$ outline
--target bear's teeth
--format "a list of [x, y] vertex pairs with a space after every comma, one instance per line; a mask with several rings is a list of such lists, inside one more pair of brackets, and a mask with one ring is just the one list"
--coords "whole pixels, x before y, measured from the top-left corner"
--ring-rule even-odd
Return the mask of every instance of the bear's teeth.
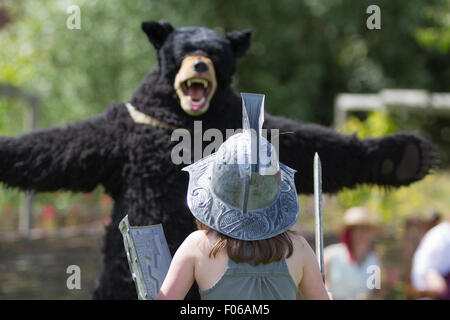
[[201, 83], [202, 83], [204, 88], [207, 88], [208, 84], [207, 80], [201, 79]]
[[204, 88], [207, 88], [208, 86], [208, 81], [205, 79], [193, 78], [195, 79], [188, 79], [186, 82], [187, 86], [190, 87], [193, 83], [197, 83], [202, 84]]

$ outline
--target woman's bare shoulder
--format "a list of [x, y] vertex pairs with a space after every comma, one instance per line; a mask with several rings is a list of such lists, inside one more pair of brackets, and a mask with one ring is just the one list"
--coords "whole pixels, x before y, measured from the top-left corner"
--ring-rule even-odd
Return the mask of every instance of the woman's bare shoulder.
[[310, 245], [308, 243], [307, 241], [302, 235], [297, 232], [291, 232], [290, 231], [289, 236], [294, 246], [294, 250], [295, 248], [298, 250], [303, 250]]
[[207, 235], [207, 234], [206, 230], [196, 230], [189, 234], [190, 235], [186, 238], [190, 241], [198, 241], [205, 238]]
[[298, 261], [302, 261], [302, 263], [306, 263], [310, 262], [311, 259], [315, 259], [314, 253], [309, 243], [300, 233], [296, 232], [289, 232], [289, 235], [291, 239], [293, 244], [294, 254], [295, 259], [298, 259]]
[[189, 245], [190, 248], [197, 251], [199, 253], [203, 254], [209, 251], [217, 241], [217, 237], [216, 233], [212, 230], [206, 231], [208, 230], [198, 230], [193, 232], [187, 237], [186, 241], [188, 241]]

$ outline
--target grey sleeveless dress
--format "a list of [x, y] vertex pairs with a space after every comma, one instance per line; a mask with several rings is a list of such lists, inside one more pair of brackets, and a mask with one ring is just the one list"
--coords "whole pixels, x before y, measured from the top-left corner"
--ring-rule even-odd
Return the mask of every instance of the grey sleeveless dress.
[[228, 265], [224, 274], [214, 286], [206, 290], [200, 292], [201, 300], [295, 300], [298, 292], [298, 289], [290, 274], [284, 257], [279, 261], [273, 262], [266, 264], [254, 265], [246, 263], [236, 263], [228, 258]]

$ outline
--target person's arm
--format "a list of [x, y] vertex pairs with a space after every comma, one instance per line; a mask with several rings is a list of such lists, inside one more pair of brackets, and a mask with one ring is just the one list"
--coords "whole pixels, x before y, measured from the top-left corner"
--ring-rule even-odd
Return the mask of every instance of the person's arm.
[[182, 300], [186, 295], [193, 284], [194, 280], [195, 262], [196, 256], [195, 258], [196, 246], [195, 248], [196, 239], [195, 232], [189, 235], [177, 250], [173, 258], [167, 274], [156, 299], [159, 300]]
[[416, 250], [413, 259], [411, 274], [412, 283], [415, 288], [415, 293], [434, 298], [438, 298], [447, 291], [447, 285], [445, 280], [442, 276], [440, 270], [442, 266], [446, 263], [448, 256], [445, 246], [442, 245], [443, 233], [447, 231], [439, 227], [438, 229], [431, 229], [424, 237]]
[[322, 278], [317, 260], [315, 255], [312, 249], [309, 245], [306, 240], [302, 239], [304, 246], [303, 253], [305, 261], [303, 268], [303, 276], [298, 288], [303, 298], [309, 300], [329, 300], [330, 298], [322, 280]]
[[382, 186], [398, 186], [407, 185], [422, 178], [429, 173], [433, 159], [430, 143], [423, 138], [411, 134], [401, 133], [375, 138], [358, 139], [356, 135], [344, 135], [321, 125], [304, 123], [280, 116], [271, 115], [266, 113], [264, 125], [270, 141], [272, 141], [270, 129], [279, 129], [279, 160], [290, 167], [299, 171], [295, 178], [297, 192], [304, 194], [313, 193], [313, 159], [316, 152], [320, 155], [323, 173], [322, 178], [323, 193], [336, 193], [345, 187], [352, 188], [362, 184], [374, 184]]
[[22, 135], [18, 137], [0, 137], [0, 182], [10, 187], [16, 187], [25, 190], [31, 190], [43, 192], [49, 192], [61, 189], [82, 192], [91, 192], [98, 184], [112, 181], [116, 184], [120, 181], [120, 177], [122, 164], [126, 161], [123, 142], [124, 134], [123, 124], [128, 116], [124, 106], [118, 105], [107, 109], [104, 113], [74, 124], [68, 124], [62, 127], [54, 127], [47, 129], [39, 129]]
[[431, 269], [426, 272], [425, 276], [425, 280], [427, 285], [427, 291], [434, 297], [439, 297], [444, 295], [447, 291], [447, 285], [446, 281], [442, 275], [434, 269]]

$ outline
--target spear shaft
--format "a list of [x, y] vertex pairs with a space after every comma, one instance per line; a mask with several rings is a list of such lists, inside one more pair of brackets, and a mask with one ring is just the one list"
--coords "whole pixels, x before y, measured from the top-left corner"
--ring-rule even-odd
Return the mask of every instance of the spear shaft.
[[323, 237], [322, 214], [322, 175], [321, 162], [318, 154], [315, 152], [314, 161], [314, 204], [315, 226], [315, 250], [318, 261], [319, 266], [323, 281], [325, 281], [324, 269], [323, 248]]

